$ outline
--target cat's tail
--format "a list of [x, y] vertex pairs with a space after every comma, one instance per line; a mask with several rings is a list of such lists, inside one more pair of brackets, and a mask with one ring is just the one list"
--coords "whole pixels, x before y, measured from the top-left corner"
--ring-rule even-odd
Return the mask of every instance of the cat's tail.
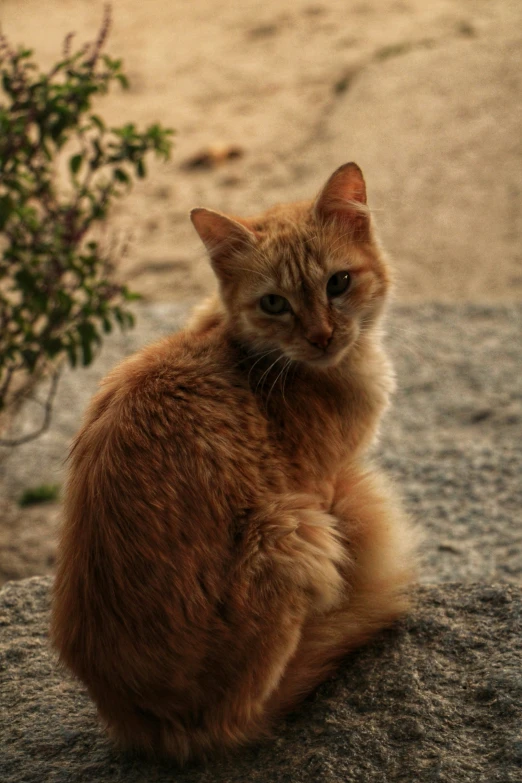
[[339, 519], [341, 529], [345, 536], [352, 566], [347, 578], [346, 597], [340, 605], [325, 613], [310, 617], [303, 627], [300, 644], [287, 666], [278, 688], [273, 692], [267, 705], [267, 715], [274, 719], [291, 710], [334, 671], [342, 658], [374, 637], [380, 630], [389, 626], [408, 611], [411, 601], [409, 589], [416, 576], [418, 551], [422, 536], [404, 513], [389, 480], [374, 470], [361, 474], [347, 472], [331, 513]]

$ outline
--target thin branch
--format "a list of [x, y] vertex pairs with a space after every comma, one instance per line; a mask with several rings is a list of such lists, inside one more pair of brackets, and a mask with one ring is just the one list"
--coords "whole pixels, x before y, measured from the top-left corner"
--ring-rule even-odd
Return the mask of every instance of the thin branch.
[[112, 19], [112, 8], [110, 3], [106, 3], [104, 6], [104, 14], [101, 27], [96, 40], [92, 46], [92, 49], [87, 63], [90, 67], [94, 67], [99, 57], [101, 51], [110, 31]]
[[44, 418], [40, 428], [25, 436], [14, 439], [0, 439], [0, 446], [5, 447], [16, 447], [31, 441], [37, 438], [49, 429], [52, 417], [52, 411], [58, 385], [62, 370], [61, 364], [53, 373], [47, 399], [45, 405]]
[[3, 404], [5, 398], [7, 394], [8, 389], [10, 385], [15, 368], [11, 365], [7, 370], [5, 378], [0, 388], [0, 404], [4, 405]]
[[64, 59], [69, 59], [71, 52], [71, 47], [72, 41], [75, 35], [75, 32], [70, 32], [66, 37], [64, 41], [63, 46], [62, 55]]

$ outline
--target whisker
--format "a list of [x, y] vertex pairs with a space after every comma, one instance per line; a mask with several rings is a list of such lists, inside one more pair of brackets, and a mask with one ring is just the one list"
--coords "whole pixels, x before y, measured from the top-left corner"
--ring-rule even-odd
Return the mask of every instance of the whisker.
[[[276, 377], [270, 389], [266, 399], [266, 405], [267, 405], [273, 390], [282, 374], [283, 374], [288, 364], [289, 359], [287, 359], [278, 375]], [[283, 394], [283, 398], [284, 400], [284, 396]]]
[[278, 348], [274, 348], [270, 350], [260, 354], [259, 356], [250, 368], [247, 379], [248, 384], [249, 383], [251, 374], [254, 368], [261, 360], [265, 358], [269, 355], [279, 350]]
[[284, 404], [286, 405], [285, 390], [286, 383], [288, 379], [288, 377], [292, 363], [292, 359], [290, 358], [289, 358], [285, 366], [286, 373], [283, 377], [282, 382], [282, 396]]
[[277, 358], [276, 359], [263, 374], [259, 380], [256, 386], [255, 392], [256, 394], [259, 387], [262, 382], [268, 375], [272, 369], [277, 363], [279, 361], [283, 358], [283, 354]]

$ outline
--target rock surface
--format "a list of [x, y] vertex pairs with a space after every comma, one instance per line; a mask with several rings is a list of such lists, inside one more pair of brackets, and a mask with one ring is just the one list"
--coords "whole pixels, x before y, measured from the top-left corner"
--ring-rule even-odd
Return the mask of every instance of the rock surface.
[[449, 584], [419, 588], [412, 615], [348, 659], [339, 673], [306, 701], [300, 711], [279, 724], [274, 740], [243, 751], [234, 758], [179, 772], [172, 764], [146, 761], [117, 752], [109, 745], [95, 719], [95, 710], [81, 686], [63, 675], [47, 642], [49, 578], [35, 578], [6, 584], [0, 593], [0, 655], [2, 722], [0, 749], [0, 780], [4, 783], [172, 783], [317, 783], [400, 783], [518, 783], [522, 775], [522, 674], [522, 589], [516, 585], [486, 586]]

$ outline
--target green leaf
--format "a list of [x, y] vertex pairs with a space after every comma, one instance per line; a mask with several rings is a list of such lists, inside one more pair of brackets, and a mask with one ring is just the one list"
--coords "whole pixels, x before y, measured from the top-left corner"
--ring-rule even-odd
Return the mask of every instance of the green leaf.
[[124, 328], [124, 318], [123, 313], [120, 307], [114, 307], [113, 310], [113, 315], [118, 323], [119, 323], [120, 327]]
[[27, 368], [30, 373], [34, 372], [39, 356], [39, 352], [33, 349], [26, 348], [20, 351], [23, 358], [25, 364]]
[[58, 499], [60, 487], [57, 485], [41, 485], [36, 487], [30, 488], [24, 491], [18, 502], [20, 507], [25, 507], [30, 505], [54, 501]]
[[81, 340], [80, 346], [82, 353], [82, 365], [87, 366], [91, 364], [93, 357], [92, 347], [90, 342], [85, 340]]
[[89, 163], [92, 170], [98, 169], [103, 162], [103, 151], [99, 142], [98, 139], [94, 139], [92, 143], [94, 148], [94, 154]]
[[43, 347], [47, 355], [51, 358], [53, 358], [60, 353], [63, 349], [63, 343], [61, 339], [57, 337], [49, 338], [43, 342]]
[[73, 299], [67, 291], [63, 290], [58, 290], [56, 294], [58, 306], [59, 316], [67, 316], [70, 312], [72, 308], [73, 304]]
[[0, 197], [0, 231], [3, 229], [13, 211], [13, 202], [10, 196], [6, 195]]
[[146, 175], [146, 169], [144, 163], [142, 159], [139, 159], [136, 164], [136, 173], [139, 178], [144, 178]]
[[116, 77], [120, 83], [123, 89], [129, 89], [129, 82], [126, 76], [122, 73], [118, 73], [117, 75], [116, 73]]
[[82, 353], [82, 362], [83, 366], [87, 366], [92, 362], [93, 356], [93, 345], [100, 342], [100, 338], [93, 323], [89, 321], [84, 321], [78, 325], [77, 330], [80, 340], [80, 346]]
[[69, 361], [71, 367], [75, 368], [77, 364], [77, 345], [72, 341], [66, 345], [66, 349]]
[[130, 182], [130, 178], [128, 174], [122, 169], [120, 168], [116, 168], [113, 173], [114, 177], [117, 181], [122, 182], [127, 184]]
[[113, 307], [113, 314], [119, 324], [121, 329], [124, 330], [127, 328], [132, 328], [135, 324], [135, 320], [134, 316], [131, 312], [123, 310], [119, 307]]
[[15, 279], [19, 286], [22, 291], [27, 294], [32, 294], [36, 289], [37, 283], [36, 278], [27, 268], [23, 267], [14, 275]]
[[136, 292], [129, 291], [128, 289], [124, 288], [122, 290], [122, 294], [125, 300], [128, 301], [135, 301], [140, 300], [142, 299], [142, 295]]
[[97, 115], [94, 114], [90, 116], [91, 123], [96, 126], [101, 132], [105, 131], [106, 126], [102, 119]]
[[92, 211], [91, 215], [93, 220], [100, 220], [105, 218], [107, 211], [106, 207], [99, 203], [94, 202], [92, 207]]
[[84, 157], [83, 153], [78, 153], [70, 158], [69, 163], [70, 169], [73, 175], [77, 174], [82, 164]]

